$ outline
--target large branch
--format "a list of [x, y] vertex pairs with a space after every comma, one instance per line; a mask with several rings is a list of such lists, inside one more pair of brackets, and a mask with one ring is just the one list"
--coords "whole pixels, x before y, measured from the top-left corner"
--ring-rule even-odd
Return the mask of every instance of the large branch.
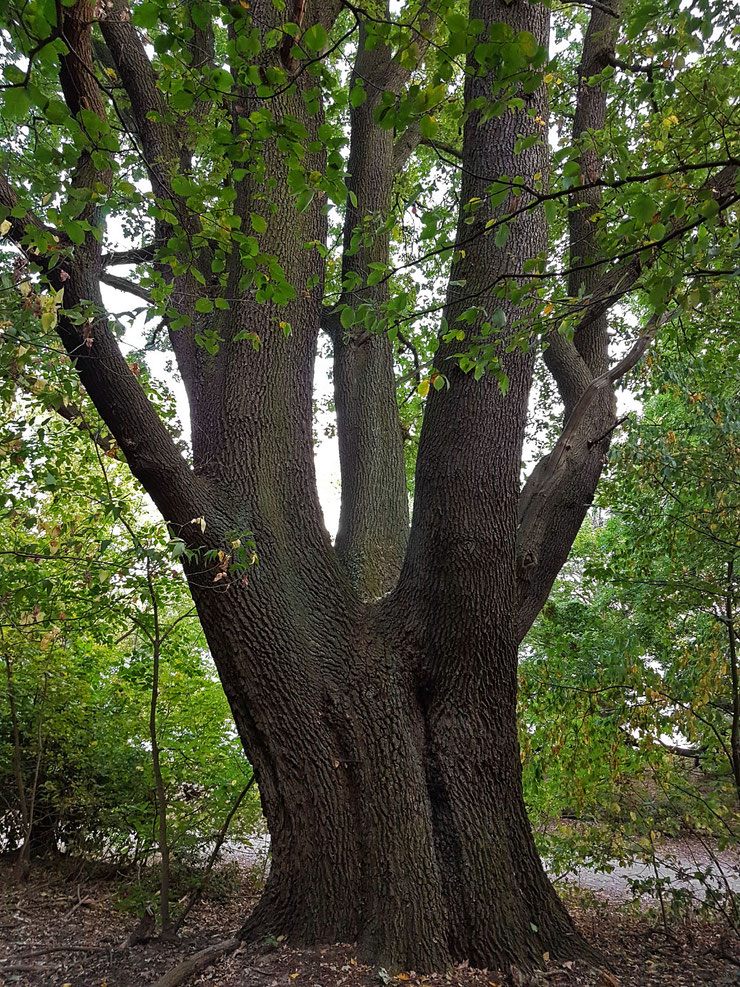
[[[523, 639], [546, 600], [552, 585], [565, 560], [593, 497], [604, 460], [605, 446], [615, 422], [611, 402], [599, 404], [599, 396], [605, 392], [613, 396], [613, 385], [636, 366], [663, 325], [677, 316], [680, 310], [676, 308], [652, 318], [626, 355], [613, 366], [591, 381], [574, 407], [552, 451], [536, 465], [521, 494], [517, 546], [519, 581], [519, 639]], [[593, 473], [588, 467], [595, 462]]]
[[[634, 288], [643, 273], [651, 268], [660, 254], [660, 250], [669, 243], [679, 240], [705, 222], [704, 216], [700, 216], [686, 224], [682, 224], [674, 218], [663, 238], [641, 250], [637, 250], [604, 272], [595, 284], [591, 295], [586, 299], [582, 315], [576, 326], [576, 334], [585, 332], [618, 302]], [[740, 194], [738, 190], [739, 166], [733, 163], [725, 166], [721, 171], [707, 179], [702, 188], [710, 190], [721, 214], [740, 200]]]
[[[607, 306], [580, 321], [572, 341], [554, 332], [543, 355], [546, 365], [555, 380], [564, 406], [565, 426], [553, 450], [535, 468], [520, 496], [517, 538], [518, 636], [521, 640], [547, 598], [554, 579], [564, 563], [594, 495], [602, 471], [615, 417], [616, 401], [612, 383], [628, 369], [629, 361], [609, 370]], [[578, 74], [578, 92], [573, 127], [573, 144], [580, 148], [579, 163], [583, 182], [568, 197], [569, 272], [568, 291], [571, 298], [592, 297], [597, 291], [600, 263], [597, 229], [590, 219], [601, 208], [603, 163], [596, 142], [606, 123], [608, 93], [599, 85], [588, 85], [588, 79], [599, 74], [614, 58], [619, 25], [619, 4], [616, 0], [613, 12], [593, 7], [584, 39]], [[641, 351], [639, 345], [630, 356], [637, 360]]]
[[124, 250], [105, 253], [102, 258], [103, 267], [136, 265], [149, 262], [155, 259], [156, 255], [157, 247], [156, 243], [152, 243], [130, 248]]
[[[71, 311], [90, 302], [100, 314], [91, 325], [81, 328], [65, 314], [60, 315], [58, 330], [64, 346], [75, 365], [81, 381], [101, 417], [117, 441], [133, 472], [156, 503], [165, 519], [183, 526], [195, 516], [208, 516], [209, 510], [205, 488], [182, 457], [169, 433], [122, 354], [108, 324], [94, 270], [86, 279], [81, 271], [73, 271], [72, 277], [65, 285], [65, 309]], [[52, 271], [48, 279], [56, 288], [55, 275]]]
[[4, 235], [18, 245], [23, 245], [22, 249], [26, 256], [35, 263], [43, 265], [43, 260], [33, 247], [29, 246], [26, 240], [33, 235], [34, 231], [42, 231], [51, 236], [55, 236], [55, 231], [46, 226], [34, 212], [27, 210], [23, 217], [12, 216], [12, 211], [18, 206], [20, 199], [19, 195], [5, 174], [0, 173], [0, 203], [6, 207], [9, 214], [6, 222], [10, 223], [10, 227]]
[[151, 292], [145, 287], [134, 282], [127, 278], [113, 275], [103, 271], [100, 276], [100, 281], [108, 286], [120, 291], [135, 295], [148, 303], [152, 302]]
[[[334, 385], [342, 485], [341, 511], [336, 542], [336, 552], [363, 598], [380, 597], [395, 585], [405, 552], [409, 522], [403, 439], [397, 403], [393, 345], [383, 330], [376, 334], [365, 332], [363, 324], [347, 332], [337, 324], [332, 334], [334, 353]], [[389, 219], [392, 209], [393, 182], [398, 168], [392, 130], [379, 126], [373, 117], [384, 91], [400, 92], [411, 74], [401, 67], [386, 44], [366, 50], [367, 27], [360, 15], [360, 38], [350, 87], [364, 85], [366, 101], [350, 110], [350, 142], [344, 234], [343, 279], [355, 277], [364, 285], [375, 263], [388, 266], [390, 253]], [[385, 278], [381, 284], [343, 292], [339, 306], [370, 305], [379, 313], [389, 298], [389, 284]], [[353, 237], [364, 227], [366, 233], [359, 245], [353, 248]]]
[[[158, 78], [140, 35], [131, 21], [128, 0], [113, 0], [112, 6], [106, 9], [100, 21], [100, 28], [122, 85], [129, 99], [137, 138], [155, 197], [169, 201], [177, 218], [177, 228], [160, 217], [155, 222], [154, 244], [163, 244], [175, 233], [188, 235], [191, 240], [200, 232], [200, 220], [172, 188], [172, 180], [177, 171], [188, 170], [189, 153], [172, 120], [173, 115], [159, 86]], [[192, 399], [201, 360], [195, 340], [194, 303], [199, 293], [190, 274], [173, 277], [170, 267], [162, 264], [160, 271], [165, 281], [174, 284], [169, 303], [181, 315], [191, 319], [191, 326], [170, 333], [170, 341], [184, 382]], [[188, 266], [203, 266], [194, 250]], [[205, 276], [210, 276], [210, 258], [203, 269]]]
[[[172, 194], [171, 179], [180, 157], [181, 145], [174, 127], [169, 121], [171, 117], [163, 95], [158, 85], [158, 80], [139, 33], [131, 21], [127, 0], [114, 0], [113, 4], [101, 14], [100, 27], [105, 42], [114, 62], [122, 85], [130, 101], [137, 134], [140, 139], [145, 162], [155, 195], [159, 198], [173, 198], [178, 205], [180, 200]], [[187, 222], [188, 211], [183, 208], [181, 218]]]
[[[62, 266], [52, 267], [44, 256], [30, 253], [28, 258], [40, 267], [48, 282], [63, 300], [58, 315], [57, 332], [76, 368], [82, 384], [128, 461], [132, 470], [155, 501], [166, 519], [185, 525], [195, 514], [205, 515], [204, 492], [127, 363], [110, 328], [101, 297], [99, 279], [102, 273], [101, 250], [98, 238], [90, 231], [81, 244], [74, 247]], [[84, 109], [104, 118], [105, 112], [95, 80], [91, 40], [91, 8], [87, 0], [78, 0], [72, 8], [64, 8], [63, 32], [68, 43], [74, 46], [61, 58], [60, 75], [64, 95], [71, 112], [80, 116]], [[85, 149], [80, 156], [74, 182], [107, 182], [109, 170], [95, 169], [91, 154]], [[20, 249], [24, 249], [24, 235], [27, 228], [38, 224], [38, 220], [28, 213], [13, 220], [10, 232]], [[19, 196], [6, 179], [0, 182], [0, 202], [11, 209], [17, 207]], [[93, 227], [103, 224], [99, 206], [86, 215]], [[91, 314], [81, 325], [76, 317], [81, 310]]]
[[[600, 85], [588, 85], [588, 79], [601, 73], [614, 57], [619, 21], [616, 15], [618, 4], [615, 12], [594, 8], [585, 34], [578, 74], [578, 92], [573, 127], [573, 144], [580, 149], [579, 160], [582, 182], [568, 197], [568, 221], [570, 272], [567, 291], [572, 299], [592, 295], [599, 276], [597, 228], [590, 219], [601, 207], [602, 193], [599, 183], [602, 173], [602, 161], [594, 142], [606, 123], [607, 93]], [[544, 354], [545, 363], [556, 382], [565, 410], [566, 420], [593, 375], [602, 373], [608, 365], [608, 344], [607, 315], [605, 309], [585, 326], [579, 326], [572, 341], [554, 333]]]
[[[578, 92], [573, 127], [573, 143], [580, 148], [579, 161], [583, 183], [598, 182], [604, 173], [601, 152], [596, 143], [606, 124], [608, 92], [601, 84], [589, 85], [587, 80], [602, 73], [614, 57], [620, 19], [611, 12], [593, 9], [585, 35], [578, 75]], [[592, 292], [600, 269], [593, 263], [599, 260], [598, 226], [591, 219], [602, 207], [602, 188], [596, 187], [572, 192], [568, 199], [569, 255], [572, 271], [569, 277], [568, 292], [571, 297], [589, 296]], [[574, 337], [576, 349], [593, 374], [602, 374], [608, 365], [608, 336], [605, 312], [601, 317], [592, 321], [588, 327], [578, 327]], [[619, 2], [615, 0], [615, 11], [619, 12]]]

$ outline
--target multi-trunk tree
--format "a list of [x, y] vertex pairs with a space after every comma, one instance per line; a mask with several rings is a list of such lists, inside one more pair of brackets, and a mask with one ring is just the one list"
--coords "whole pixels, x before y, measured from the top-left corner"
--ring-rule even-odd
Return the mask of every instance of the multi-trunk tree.
[[[357, 941], [362, 955], [388, 968], [431, 969], [465, 959], [484, 967], [525, 965], [589, 952], [549, 883], [534, 846], [524, 807], [515, 713], [518, 646], [545, 601], [593, 497], [615, 422], [614, 385], [677, 312], [703, 302], [706, 277], [719, 277], [712, 251], [737, 200], [733, 50], [724, 44], [735, 7], [592, 3], [585, 10], [512, 0], [404, 4], [260, 0], [183, 4], [32, 0], [15, 9], [5, 35], [5, 117], [23, 126], [5, 141], [1, 231], [26, 255], [31, 273], [14, 268], [21, 303], [57, 334], [108, 431], [169, 525], [243, 742], [256, 774], [272, 840], [272, 867], [266, 891], [244, 927], [244, 935], [282, 935], [299, 942]], [[119, 347], [116, 326], [102, 304], [101, 283], [130, 290], [160, 316], [189, 398], [192, 459], [186, 460]], [[313, 465], [313, 368], [321, 333], [331, 344], [342, 483], [341, 518], [334, 546], [324, 528]], [[565, 406], [561, 436], [522, 486], [519, 478], [532, 384], [540, 353]], [[423, 398], [410, 522], [395, 366], [407, 366], [413, 352]], [[116, 215], [148, 236], [125, 251], [106, 249], [106, 221]], [[622, 330], [629, 299], [641, 303], [642, 324], [610, 354], [610, 329]], [[444, 300], [437, 299], [433, 273], [449, 280]], [[439, 313], [429, 338], [412, 335]]]

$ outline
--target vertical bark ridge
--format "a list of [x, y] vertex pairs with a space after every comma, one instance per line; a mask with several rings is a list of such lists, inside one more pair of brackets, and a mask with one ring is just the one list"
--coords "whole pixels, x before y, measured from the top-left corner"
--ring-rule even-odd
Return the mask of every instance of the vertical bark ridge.
[[[535, 350], [505, 352], [506, 343], [526, 318], [526, 310], [499, 296], [491, 284], [521, 277], [525, 261], [546, 251], [547, 229], [542, 209], [521, 215], [512, 225], [505, 247], [496, 247], [494, 236], [470, 236], [512, 209], [508, 201], [493, 210], [486, 187], [495, 176], [522, 175], [528, 183], [547, 171], [547, 95], [543, 86], [527, 99], [526, 109], [484, 122], [477, 111], [469, 114], [464, 129], [459, 239], [469, 239], [452, 268], [445, 317], [451, 327], [472, 295], [483, 308], [471, 337], [498, 307], [507, 317], [500, 339], [500, 368], [509, 383], [505, 395], [491, 372], [478, 381], [461, 371], [454, 356], [461, 344], [440, 342], [434, 366], [449, 379], [449, 390], [433, 391], [428, 398], [419, 444], [414, 509], [409, 548], [398, 591], [390, 605], [406, 621], [426, 668], [425, 702], [428, 737], [428, 773], [438, 851], [449, 916], [449, 939], [452, 956], [483, 965], [541, 962], [543, 952], [575, 954], [586, 949], [546, 877], [534, 845], [523, 802], [516, 718], [517, 662], [515, 544], [521, 453]], [[469, 15], [489, 25], [503, 22], [515, 32], [529, 30], [542, 47], [548, 45], [549, 15], [544, 5], [485, 0], [472, 0]], [[481, 97], [490, 99], [491, 69], [484, 73], [471, 55], [465, 89], [466, 103]], [[537, 133], [541, 139], [518, 155], [515, 151], [516, 140]], [[481, 199], [470, 227], [466, 204]], [[465, 807], [476, 804], [475, 818]]]

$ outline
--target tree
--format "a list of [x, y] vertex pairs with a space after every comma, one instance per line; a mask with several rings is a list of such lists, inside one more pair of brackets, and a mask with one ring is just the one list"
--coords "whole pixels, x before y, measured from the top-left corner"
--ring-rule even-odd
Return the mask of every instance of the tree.
[[[612, 464], [597, 496], [598, 514], [582, 527], [568, 562], [527, 639], [519, 674], [525, 790], [530, 815], [540, 828], [539, 846], [565, 870], [586, 860], [611, 869], [616, 858], [655, 861], [656, 854], [671, 855], [664, 838], [685, 835], [704, 845], [715, 866], [704, 874], [705, 903], [720, 909], [737, 930], [737, 896], [720, 877], [724, 864], [712, 849], [738, 846], [737, 754], [738, 716], [736, 623], [738, 527], [738, 344], [732, 322], [725, 319], [737, 304], [736, 285], [719, 286], [711, 305], [682, 323], [680, 336], [658, 344], [643, 372], [640, 390], [643, 406], [611, 449]], [[696, 894], [680, 886], [663, 889], [685, 906]], [[585, 830], [570, 820], [589, 820]]]
[[[589, 953], [543, 872], [525, 814], [516, 723], [517, 647], [545, 601], [593, 496], [615, 421], [613, 386], [679, 309], [698, 304], [736, 198], [734, 63], [722, 43], [737, 11], [704, 2], [694, 8], [593, 4], [587, 22], [567, 4], [556, 16], [561, 53], [549, 60], [550, 8], [541, 3], [472, 0], [468, 10], [449, 2], [409, 3], [396, 15], [377, 2], [168, 4], [33, 0], [8, 23], [5, 114], [27, 127], [9, 150], [0, 190], [4, 233], [23, 250], [38, 280], [17, 278], [43, 325], [57, 332], [102, 420], [168, 524], [259, 788], [273, 843], [270, 882], [242, 934], [281, 934], [299, 942], [357, 941], [362, 955], [390, 969], [443, 967], [454, 959], [493, 967]], [[122, 354], [101, 294], [101, 283], [127, 288], [161, 317], [190, 401], [193, 463], [188, 463]], [[316, 491], [312, 444], [313, 365], [321, 329], [332, 343], [343, 506], [335, 547], [325, 531]], [[530, 391], [540, 342], [566, 411], [560, 437], [520, 490], [520, 470]], [[416, 351], [424, 408], [415, 467], [413, 518], [410, 525], [393, 355], [416, 348], [404, 330], [427, 325], [436, 311], [442, 315]], [[609, 352], [609, 312], [634, 294], [649, 310], [629, 354], [613, 365]], [[106, 220], [119, 212], [126, 230], [148, 234], [124, 252], [104, 249]], [[426, 189], [430, 172], [457, 202], [451, 223]], [[569, 145], [549, 147], [549, 106], [562, 124], [574, 114]], [[401, 264], [404, 223], [421, 246]], [[447, 275], [444, 299], [422, 276]], [[132, 279], [109, 273], [122, 264], [137, 265]]]
[[[234, 835], [247, 840], [261, 817], [257, 800], [249, 798], [251, 771], [233, 731], [233, 721], [207, 650], [183, 576], [174, 568], [165, 526], [156, 520], [126, 466], [104, 455], [85, 429], [68, 428], [50, 403], [74, 383], [71, 367], [47, 365], [44, 386], [25, 390], [0, 413], [0, 663], [0, 828], [5, 849], [19, 848], [16, 873], [22, 878], [32, 857], [63, 854], [81, 864], [90, 859], [123, 868], [150, 863], [159, 855], [158, 820], [160, 804], [167, 803], [167, 837], [173, 864], [173, 897], [176, 901], [195, 880], [190, 901], [197, 900], [225, 837], [225, 821]], [[153, 653], [158, 621], [160, 659], [156, 729], [159, 768], [155, 765], [150, 717], [154, 682]], [[138, 909], [152, 890], [137, 879], [129, 901]], [[165, 789], [158, 791], [157, 770]], [[173, 901], [173, 917], [182, 922]]]

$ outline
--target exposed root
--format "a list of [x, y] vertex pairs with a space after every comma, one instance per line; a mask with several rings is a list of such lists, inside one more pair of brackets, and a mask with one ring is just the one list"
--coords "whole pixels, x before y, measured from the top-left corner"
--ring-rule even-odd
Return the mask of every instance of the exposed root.
[[172, 968], [162, 977], [154, 983], [153, 987], [176, 987], [187, 982], [194, 975], [201, 972], [222, 957], [227, 955], [236, 950], [242, 941], [239, 937], [222, 941], [204, 949], [183, 960], [176, 966]]

